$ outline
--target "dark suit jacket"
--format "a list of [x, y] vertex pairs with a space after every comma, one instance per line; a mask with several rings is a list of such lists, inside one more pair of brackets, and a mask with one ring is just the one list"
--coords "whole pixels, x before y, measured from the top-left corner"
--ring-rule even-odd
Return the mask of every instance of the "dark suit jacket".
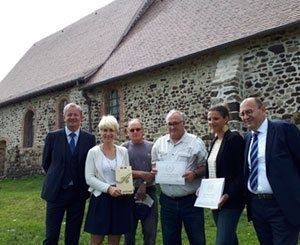
[[[284, 121], [272, 121], [268, 120], [268, 129], [267, 133], [265, 158], [266, 164], [266, 174], [275, 198], [284, 214], [291, 224], [298, 226], [300, 225], [300, 130], [294, 125]], [[245, 169], [245, 184], [247, 185], [249, 175], [248, 160], [247, 158], [251, 139], [251, 133], [246, 134]], [[251, 210], [248, 206], [248, 216], [251, 220]]]
[[[67, 159], [67, 151], [69, 151], [69, 147], [65, 131], [65, 129], [59, 129], [59, 130], [48, 133], [46, 138], [45, 143], [43, 154], [43, 159], [42, 166], [46, 174], [42, 190], [41, 197], [47, 201], [55, 201], [62, 187], [62, 183], [64, 175], [65, 166]], [[80, 130], [78, 141], [76, 145], [76, 149], [78, 150], [78, 158], [75, 165], [75, 171], [77, 183], [75, 183], [76, 186], [80, 191], [79, 195], [83, 195], [87, 198], [89, 195], [87, 191], [88, 187], [86, 184], [84, 172], [85, 172], [85, 163], [87, 154], [90, 148], [92, 148], [95, 144], [95, 137], [91, 134], [82, 130]]]
[[[225, 179], [224, 193], [229, 195], [228, 201], [224, 204], [223, 208], [243, 208], [244, 204], [243, 189], [243, 169], [244, 157], [245, 145], [243, 137], [237, 132], [231, 132], [229, 129], [224, 135], [216, 160], [216, 177], [220, 178], [224, 177]], [[210, 155], [212, 148], [217, 138], [213, 139], [209, 152], [209, 156]], [[210, 176], [209, 175], [208, 165], [206, 171], [206, 177]]]

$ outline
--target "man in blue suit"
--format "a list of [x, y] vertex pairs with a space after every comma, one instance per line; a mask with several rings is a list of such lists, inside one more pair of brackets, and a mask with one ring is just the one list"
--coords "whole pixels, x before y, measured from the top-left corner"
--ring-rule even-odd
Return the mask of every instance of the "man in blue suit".
[[66, 212], [65, 245], [75, 245], [79, 243], [79, 239], [82, 222], [84, 214], [85, 202], [89, 196], [84, 174], [86, 157], [88, 152], [95, 144], [95, 137], [89, 133], [80, 129], [80, 127], [83, 116], [81, 107], [73, 103], [66, 105], [63, 111], [66, 127], [49, 133], [48, 134], [45, 141], [42, 166], [46, 174], [42, 190], [41, 197], [47, 201], [46, 214], [46, 237], [43, 244], [58, 244], [61, 226], [64, 215]]
[[260, 244], [281, 245], [297, 245], [300, 223], [300, 131], [296, 126], [284, 121], [271, 121], [266, 118], [266, 110], [262, 102], [257, 98], [247, 98], [240, 104], [240, 115], [246, 127], [251, 131], [245, 137], [246, 142], [245, 163], [245, 182], [247, 190], [247, 206], [249, 219], [253, 222]]

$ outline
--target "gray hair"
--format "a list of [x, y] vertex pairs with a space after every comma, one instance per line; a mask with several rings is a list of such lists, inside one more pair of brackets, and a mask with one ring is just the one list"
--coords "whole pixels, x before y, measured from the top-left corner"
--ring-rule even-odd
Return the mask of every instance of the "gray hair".
[[129, 120], [128, 123], [128, 127], [129, 125], [129, 124], [135, 121], [137, 121], [141, 126], [143, 129], [143, 122], [138, 118], [133, 118]]
[[168, 122], [168, 120], [170, 116], [176, 113], [180, 115], [182, 117], [182, 121], [185, 122], [185, 116], [183, 112], [182, 114], [182, 112], [178, 110], [173, 109], [167, 114], [165, 120], [167, 124]]
[[74, 107], [79, 110], [82, 115], [83, 113], [82, 108], [78, 105], [74, 103], [69, 103], [64, 107], [63, 111], [63, 115], [66, 115], [67, 111], [72, 107]]

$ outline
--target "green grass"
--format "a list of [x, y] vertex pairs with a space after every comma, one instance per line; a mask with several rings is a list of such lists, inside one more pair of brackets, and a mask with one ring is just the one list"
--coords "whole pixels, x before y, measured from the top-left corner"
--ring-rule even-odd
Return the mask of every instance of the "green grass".
[[[44, 236], [45, 202], [40, 197], [41, 186], [43, 178], [39, 175], [34, 177], [14, 180], [0, 180], [0, 245], [20, 245], [31, 245], [42, 244]], [[238, 233], [240, 244], [245, 245], [249, 244], [253, 245], [258, 244], [252, 225], [246, 221], [246, 216], [244, 212], [239, 222]], [[206, 209], [205, 214], [205, 228], [207, 244], [212, 245], [214, 244], [215, 234], [215, 229], [210, 211]], [[82, 232], [80, 244], [85, 245], [89, 244], [89, 234]], [[162, 244], [161, 228], [159, 224], [158, 230], [157, 245]], [[142, 243], [141, 231], [139, 226], [137, 234], [137, 245], [141, 245]], [[185, 232], [183, 232], [183, 244], [188, 244]], [[62, 229], [61, 239], [59, 244], [63, 244], [64, 223]]]

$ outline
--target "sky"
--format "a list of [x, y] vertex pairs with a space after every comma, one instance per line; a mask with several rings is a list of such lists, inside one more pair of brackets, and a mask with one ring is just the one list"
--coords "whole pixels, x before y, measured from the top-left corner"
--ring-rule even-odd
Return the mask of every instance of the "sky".
[[1, 34], [0, 41], [0, 82], [10, 71], [14, 66], [31, 47], [36, 42], [56, 32], [73, 23], [96, 10], [112, 2], [114, 0], [24, 0], [2, 0], [0, 3], [0, 30]]

